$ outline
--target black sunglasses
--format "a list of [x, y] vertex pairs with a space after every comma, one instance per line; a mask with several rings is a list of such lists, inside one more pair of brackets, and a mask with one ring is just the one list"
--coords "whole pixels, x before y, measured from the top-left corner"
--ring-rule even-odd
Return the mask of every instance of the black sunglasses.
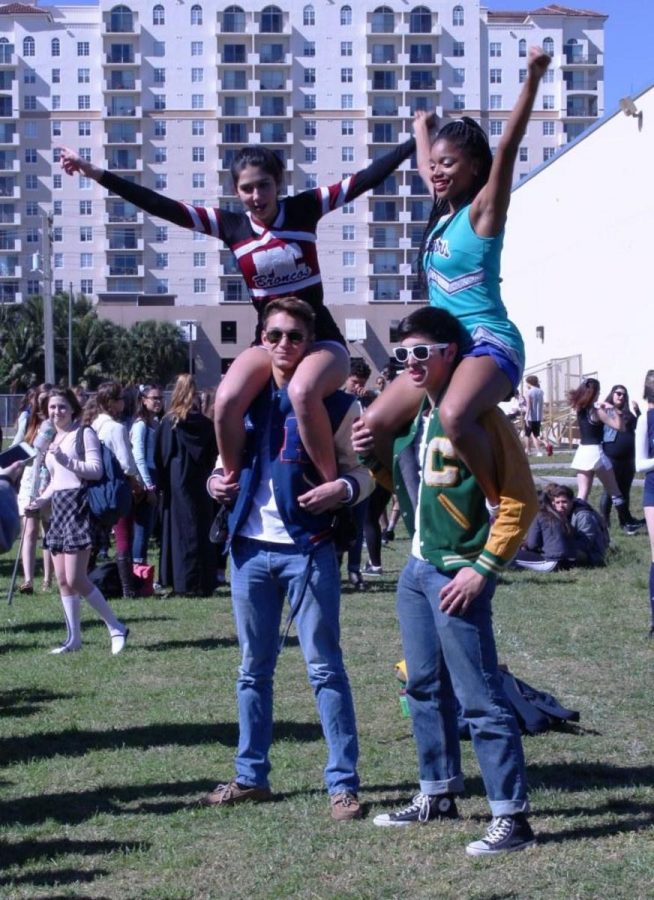
[[270, 344], [278, 344], [285, 335], [291, 343], [295, 345], [299, 344], [306, 340], [306, 336], [302, 331], [295, 329], [291, 329], [287, 331], [276, 328], [265, 331], [266, 338]]

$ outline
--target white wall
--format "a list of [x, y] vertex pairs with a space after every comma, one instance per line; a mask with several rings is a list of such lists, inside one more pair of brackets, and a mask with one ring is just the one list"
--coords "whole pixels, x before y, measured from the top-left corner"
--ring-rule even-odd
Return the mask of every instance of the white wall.
[[[654, 264], [654, 85], [634, 99], [643, 123], [618, 111], [513, 190], [503, 260], [503, 296], [510, 315], [521, 330], [525, 340], [528, 368], [552, 358], [582, 353], [585, 372], [597, 370], [604, 392], [615, 382], [625, 382], [633, 399], [640, 399], [646, 370], [654, 367], [654, 281], [650, 264]], [[545, 342], [536, 339], [536, 326], [545, 326]]]

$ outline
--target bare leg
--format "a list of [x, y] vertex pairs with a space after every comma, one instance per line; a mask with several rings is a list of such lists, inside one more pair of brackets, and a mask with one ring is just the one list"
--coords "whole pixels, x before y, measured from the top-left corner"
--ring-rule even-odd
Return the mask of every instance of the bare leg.
[[253, 347], [247, 349], [236, 358], [221, 382], [216, 393], [214, 408], [214, 421], [217, 441], [224, 471], [232, 473], [237, 480], [241, 470], [241, 460], [245, 439], [244, 416], [248, 408], [270, 379], [271, 365], [269, 355], [261, 348]]
[[600, 469], [597, 473], [599, 479], [605, 489], [609, 494], [613, 501], [617, 497], [622, 497], [622, 494], [616, 480], [614, 469]]
[[374, 437], [375, 455], [384, 466], [391, 471], [393, 454], [392, 448], [395, 435], [404, 425], [415, 417], [425, 396], [423, 390], [417, 390], [404, 371], [395, 378], [364, 412], [363, 418]]
[[594, 472], [590, 471], [586, 472], [578, 471], [577, 476], [578, 494], [577, 492], [578, 499], [586, 501], [592, 488], [594, 477]]
[[446, 433], [479, 485], [490, 504], [496, 506], [500, 499], [496, 465], [491, 445], [486, 433], [478, 421], [480, 415], [491, 409], [507, 397], [511, 390], [510, 381], [490, 356], [464, 358], [454, 371], [448, 387], [439, 407], [440, 419]]
[[319, 473], [325, 482], [334, 481], [338, 474], [331, 423], [323, 400], [342, 386], [349, 372], [349, 359], [346, 351], [322, 345], [305, 357], [298, 366], [291, 379], [288, 389], [289, 397], [297, 417], [299, 433], [304, 447]]
[[21, 557], [25, 584], [32, 584], [34, 577], [36, 550], [36, 546], [38, 538], [39, 526], [39, 517], [32, 514], [24, 516], [24, 534]]

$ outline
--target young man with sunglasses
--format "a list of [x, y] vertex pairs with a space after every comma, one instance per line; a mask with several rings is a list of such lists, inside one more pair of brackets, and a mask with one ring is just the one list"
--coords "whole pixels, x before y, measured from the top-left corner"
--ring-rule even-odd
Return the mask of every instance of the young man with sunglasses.
[[216, 806], [271, 799], [269, 776], [273, 721], [272, 706], [274, 673], [280, 646], [279, 634], [284, 601], [288, 597], [290, 609], [285, 632], [294, 619], [328, 749], [328, 757], [324, 775], [333, 819], [343, 821], [360, 818], [357, 733], [352, 695], [342, 657], [339, 629], [340, 575], [334, 543], [334, 511], [345, 505], [354, 505], [369, 494], [373, 485], [367, 470], [359, 464], [351, 444], [351, 427], [361, 408], [355, 398], [339, 390], [325, 400], [331, 423], [340, 477], [323, 484], [301, 441], [296, 417], [288, 396], [288, 382], [311, 346], [314, 333], [314, 314], [308, 303], [290, 296], [269, 302], [263, 317], [262, 347], [272, 362], [272, 381], [251, 406], [246, 417], [247, 434], [245, 460], [238, 481], [218, 467], [209, 480], [208, 488], [213, 497], [231, 507], [228, 524], [233, 609], [242, 656], [237, 683], [239, 739], [233, 780], [219, 785], [203, 799], [206, 805]]
[[[406, 693], [411, 713], [419, 763], [419, 793], [402, 809], [376, 816], [373, 823], [386, 828], [458, 817], [454, 796], [463, 791], [458, 716], [462, 716], [469, 728], [493, 816], [485, 837], [467, 845], [468, 855], [490, 855], [527, 848], [535, 842], [526, 815], [528, 808], [524, 760], [519, 730], [500, 683], [491, 616], [491, 601], [497, 576], [516, 553], [537, 508], [535, 489], [523, 449], [513, 427], [498, 409], [486, 413], [479, 419], [493, 445], [501, 496], [498, 514], [491, 527], [482, 490], [457, 455], [440, 422], [438, 406], [458, 362], [461, 333], [458, 321], [443, 309], [424, 306], [401, 321], [398, 330], [402, 344], [394, 350], [396, 359], [405, 365], [407, 379], [426, 396], [417, 418], [395, 439], [393, 450], [393, 482], [407, 529], [412, 536], [411, 556], [398, 581], [397, 609], [408, 676]], [[354, 448], [361, 453], [374, 453], [371, 434], [362, 422], [354, 425]]]

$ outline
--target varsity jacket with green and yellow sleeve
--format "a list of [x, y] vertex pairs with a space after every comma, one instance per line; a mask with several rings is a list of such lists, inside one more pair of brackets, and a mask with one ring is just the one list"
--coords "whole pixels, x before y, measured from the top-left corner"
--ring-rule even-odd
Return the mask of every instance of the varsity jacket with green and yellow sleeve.
[[[537, 510], [537, 499], [534, 484], [524, 451], [512, 425], [500, 410], [494, 409], [482, 415], [479, 421], [490, 439], [496, 464], [501, 497], [498, 516], [489, 530], [484, 494], [467, 468], [457, 455], [441, 424], [438, 411], [426, 402], [409, 428], [395, 438], [393, 452], [393, 481], [406, 527], [412, 537], [416, 529], [416, 514], [419, 518], [420, 555], [444, 573], [470, 566], [486, 577], [495, 576], [508, 565], [517, 551]], [[421, 466], [418, 444], [424, 449]], [[422, 437], [423, 427], [428, 430]]]

